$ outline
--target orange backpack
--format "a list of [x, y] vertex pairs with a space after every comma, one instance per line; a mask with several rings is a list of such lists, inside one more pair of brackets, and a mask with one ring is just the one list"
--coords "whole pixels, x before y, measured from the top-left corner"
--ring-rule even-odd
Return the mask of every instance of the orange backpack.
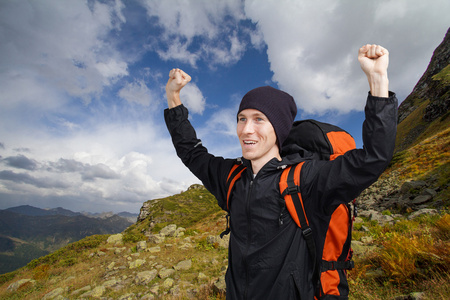
[[[307, 244], [308, 250], [313, 260], [317, 262], [317, 256], [321, 254], [322, 258], [320, 265], [315, 265], [313, 272], [313, 281], [318, 282], [315, 299], [321, 299], [328, 295], [343, 296], [348, 296], [348, 286], [346, 276], [346, 271], [353, 268], [351, 241], [352, 224], [357, 213], [355, 203], [353, 199], [353, 218], [350, 205], [346, 204], [339, 205], [331, 215], [325, 239], [323, 249], [317, 249], [317, 242], [314, 238], [314, 228], [310, 227], [303, 204], [300, 188], [300, 175], [304, 161], [296, 165], [289, 166], [283, 170], [279, 185], [281, 194], [285, 200], [286, 206], [292, 218], [301, 229]], [[332, 160], [350, 150], [355, 149], [355, 141], [351, 135], [337, 126], [313, 120], [294, 121], [291, 131], [283, 145], [282, 156], [306, 150], [313, 155], [314, 159], [327, 160]], [[245, 168], [242, 164], [237, 164], [232, 167], [227, 179], [227, 206], [229, 210], [229, 203], [234, 184], [240, 177]], [[227, 215], [227, 229], [221, 236], [230, 232], [228, 221], [229, 215]]]

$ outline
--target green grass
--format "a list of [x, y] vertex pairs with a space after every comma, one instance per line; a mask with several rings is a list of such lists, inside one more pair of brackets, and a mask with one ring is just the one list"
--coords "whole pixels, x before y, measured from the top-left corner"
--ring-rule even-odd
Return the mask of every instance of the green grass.
[[57, 265], [64, 267], [70, 266], [76, 263], [80, 259], [80, 255], [83, 251], [88, 250], [94, 249], [100, 245], [101, 243], [105, 242], [109, 235], [94, 235], [85, 238], [81, 240], [68, 245], [50, 254], [34, 260], [27, 264], [26, 268], [33, 269], [40, 265], [44, 264]]

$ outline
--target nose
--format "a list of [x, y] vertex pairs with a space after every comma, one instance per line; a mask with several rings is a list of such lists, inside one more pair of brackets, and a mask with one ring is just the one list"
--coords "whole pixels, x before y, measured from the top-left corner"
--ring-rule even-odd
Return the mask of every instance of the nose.
[[248, 120], [244, 123], [246, 124], [243, 124], [242, 133], [250, 134], [254, 132], [254, 127], [252, 122], [250, 121], [252, 120]]

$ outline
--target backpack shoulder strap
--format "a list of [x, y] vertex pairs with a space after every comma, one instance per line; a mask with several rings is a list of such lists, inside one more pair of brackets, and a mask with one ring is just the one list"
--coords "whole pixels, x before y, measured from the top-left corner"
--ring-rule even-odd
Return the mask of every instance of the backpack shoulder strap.
[[285, 200], [286, 206], [293, 219], [300, 228], [305, 229], [310, 226], [309, 225], [304, 208], [301, 194], [300, 193], [300, 172], [304, 162], [297, 165], [287, 167], [283, 172], [280, 179], [280, 192]]
[[237, 180], [241, 177], [242, 173], [246, 168], [242, 163], [238, 163], [238, 164], [233, 165], [228, 175], [226, 183], [227, 197], [227, 208], [228, 212], [230, 208], [230, 202], [229, 204], [230, 197], [234, 188], [234, 185]]
[[285, 200], [286, 206], [292, 218], [301, 229], [304, 237], [307, 244], [308, 250], [313, 262], [313, 280], [318, 279], [318, 269], [316, 257], [316, 248], [312, 233], [312, 230], [309, 224], [304, 207], [302, 197], [300, 190], [300, 176], [302, 167], [304, 163], [303, 162], [293, 166], [290, 166], [284, 170], [281, 176], [279, 186], [280, 184], [280, 192]]
[[242, 163], [236, 163], [231, 169], [227, 177], [226, 185], [227, 197], [227, 209], [228, 213], [226, 217], [227, 222], [225, 231], [223, 231], [220, 235], [221, 239], [225, 235], [226, 235], [231, 231], [229, 219], [230, 217], [230, 201], [233, 189], [234, 189], [235, 183], [240, 177], [241, 177], [242, 173], [246, 168]]

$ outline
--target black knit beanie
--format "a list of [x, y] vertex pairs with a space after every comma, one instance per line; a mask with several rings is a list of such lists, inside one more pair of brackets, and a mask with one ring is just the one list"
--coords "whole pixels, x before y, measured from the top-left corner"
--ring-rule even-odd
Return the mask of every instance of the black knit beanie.
[[282, 145], [289, 133], [296, 115], [297, 113], [297, 107], [292, 96], [285, 92], [269, 86], [265, 86], [256, 88], [248, 92], [243, 98], [240, 104], [239, 109], [237, 114], [246, 109], [255, 109], [263, 113], [270, 121], [275, 131], [277, 138], [280, 151], [281, 151]]

